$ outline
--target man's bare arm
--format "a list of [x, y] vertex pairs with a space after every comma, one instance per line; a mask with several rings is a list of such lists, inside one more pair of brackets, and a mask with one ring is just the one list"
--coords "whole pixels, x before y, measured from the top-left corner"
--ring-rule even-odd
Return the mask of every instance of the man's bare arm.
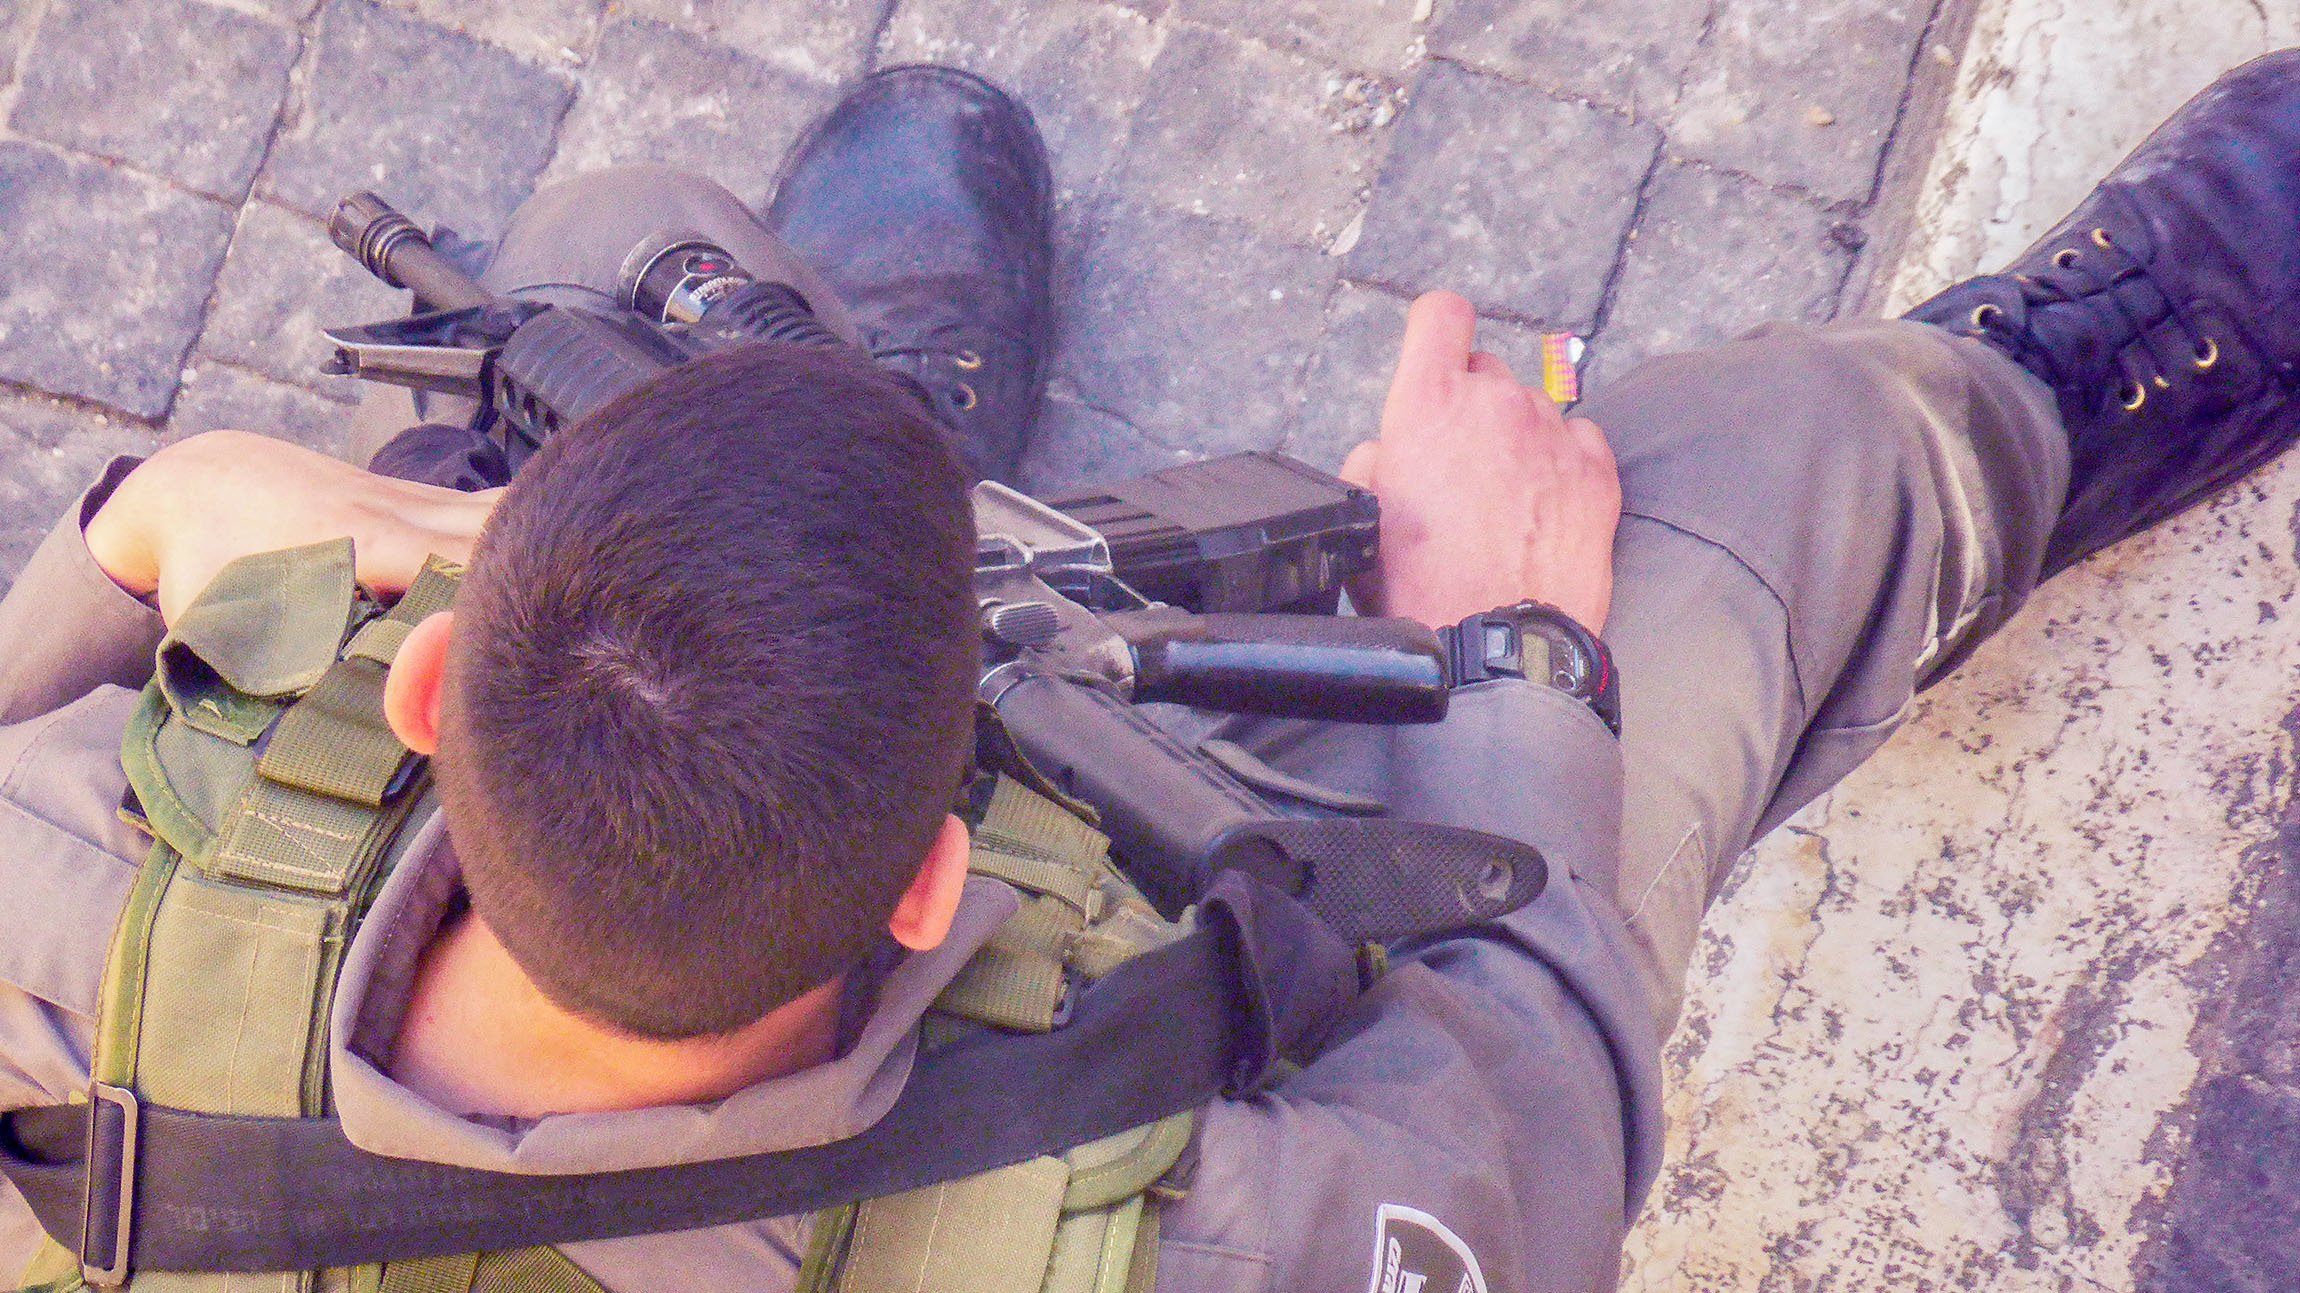
[[124, 478], [84, 530], [88, 549], [98, 566], [125, 590], [152, 599], [170, 622], [222, 568], [240, 557], [348, 536], [355, 542], [359, 580], [372, 590], [388, 594], [404, 591], [430, 553], [464, 561], [500, 491], [465, 493], [379, 476], [284, 441], [242, 432], [213, 432], [165, 447]]

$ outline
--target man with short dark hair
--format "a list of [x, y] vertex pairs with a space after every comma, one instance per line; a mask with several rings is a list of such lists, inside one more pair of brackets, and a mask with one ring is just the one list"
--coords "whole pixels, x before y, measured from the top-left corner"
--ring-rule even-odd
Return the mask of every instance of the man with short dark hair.
[[[434, 551], [473, 560], [457, 613], [398, 627], [384, 708], [407, 747], [435, 753], [445, 813], [405, 832], [336, 985], [326, 1071], [345, 1134], [372, 1152], [515, 1172], [605, 1172], [838, 1141], [878, 1121], [907, 1082], [927, 1007], [1024, 910], [1011, 883], [967, 872], [968, 836], [953, 819], [973, 658], [957, 447], [983, 472], [1009, 467], [1038, 384], [1045, 329], [1045, 170], [1025, 113], [971, 77], [908, 68], [872, 78], [800, 145], [768, 217], [828, 285], [712, 186], [658, 174], [607, 176], [536, 196], [487, 273], [491, 287], [594, 303], [642, 225], [692, 223], [767, 276], [799, 278], [832, 322], [926, 392], [943, 426], [860, 361], [763, 348], [695, 362], [560, 435], [495, 499], [375, 477], [252, 437], [202, 438], [108, 470], [0, 605], [0, 865], [14, 899], [0, 918], [0, 1106], [57, 1103], [85, 1088], [105, 933], [121, 910], [143, 841], [118, 820], [120, 739], [162, 631], [232, 557], [349, 533], [363, 584], [396, 593]], [[1655, 361], [1569, 419], [1475, 346], [1468, 304], [1441, 292], [1414, 304], [1379, 437], [1349, 463], [1384, 501], [1382, 563], [1359, 605], [1441, 626], [1557, 616], [1604, 636], [1625, 677], [1619, 741], [1572, 680], [1500, 675], [1458, 689], [1443, 724], [1382, 728], [1163, 712], [1185, 743], [1222, 736], [1286, 779], [1379, 800], [1390, 815], [1482, 829], [1539, 845], [1555, 877], [1535, 902], [1494, 923], [1403, 946], [1299, 1071], [1200, 1110], [1190, 1151], [1162, 1178], [1149, 1238], [1157, 1289], [1605, 1289], [1659, 1153], [1658, 1059], [1702, 906], [1733, 856], [1881, 744], [1916, 689], [1945, 675], [2052, 570], [2172, 514], [2283, 449], [2300, 429], [2300, 54], [2234, 72], [2173, 120], [2009, 274], [1958, 286], [1905, 320], [1770, 330], [1716, 351]], [[581, 1272], [618, 1293], [702, 1284], [795, 1288], [820, 1225], [789, 1216], [706, 1231], [567, 1245]], [[452, 425], [400, 439], [378, 463], [477, 485], [491, 465]], [[36, 1232], [0, 1198], [0, 1261], [33, 1261]]]

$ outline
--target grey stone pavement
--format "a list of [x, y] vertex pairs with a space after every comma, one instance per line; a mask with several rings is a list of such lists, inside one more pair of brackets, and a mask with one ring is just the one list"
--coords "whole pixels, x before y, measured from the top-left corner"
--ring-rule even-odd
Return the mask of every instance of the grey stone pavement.
[[[342, 453], [354, 388], [318, 373], [320, 324], [382, 318], [405, 306], [330, 247], [319, 220], [342, 191], [373, 187], [414, 214], [484, 240], [535, 185], [618, 161], [689, 165], [759, 203], [785, 147], [859, 73], [898, 61], [952, 61], [1007, 83], [1039, 114], [1061, 189], [1060, 347], [1025, 483], [1047, 490], [1236, 448], [1276, 446], [1329, 466], [1374, 427], [1407, 300], [1431, 286], [1462, 290], [1488, 318], [1482, 342], [1528, 372], [1543, 328], [1588, 335], [1592, 386], [1651, 354], [1726, 338], [1759, 322], [1874, 311], [1897, 268], [1950, 81], [2013, 82], [1997, 64], [1959, 70], [1974, 0], [262, 0], [0, 0], [0, 588], [102, 460], [221, 425], [263, 430]], [[1966, 982], [1910, 1006], [1877, 989], [1957, 958], [1960, 935], [1862, 925], [1829, 857], [1864, 852], [1874, 875], [1953, 853], [1928, 813], [1969, 774], [1919, 770], [1935, 746], [1968, 763], [2002, 734], [1987, 792], [2041, 769], [2089, 786], [2088, 745], [2016, 758], [2024, 728], [2100, 710], [2089, 674], [2055, 686], [2001, 651], [1924, 710], [1867, 781], [1774, 837], [1728, 897], [1734, 932], [1704, 944], [1711, 974], [1672, 1050], [1672, 1163], [1624, 1268], [1635, 1288], [2295, 1288], [2294, 1266], [2256, 1240], [2300, 1207], [2292, 1013], [2212, 1009], [2172, 1046], [2202, 1077], [2170, 1083], [2175, 1112], [2118, 1110], [2110, 1030], [2186, 1027], [2129, 983], [2018, 978], [1983, 1014], [2006, 1013], [2020, 1102], [1959, 1122], [1961, 1106], [1989, 1084], [1990, 1023], [1934, 1028]], [[2300, 865], [2280, 752], [2227, 818], [2251, 831], [2241, 910], [2180, 972], [2213, 1001], [2293, 1000], [2300, 987]], [[2041, 600], [2010, 652], [2103, 641], [2079, 605], [2124, 577], [2112, 561]], [[2087, 1144], [2124, 1137], [2148, 1171], [2100, 1187], [2147, 1198], [2130, 1213], [2084, 1210]], [[1886, 914], [1905, 925], [1956, 896], [1926, 887]], [[1986, 936], [2015, 951], [2041, 936], [2016, 920]], [[1959, 858], [2028, 847], [1993, 828]], [[1877, 804], [1926, 804], [1893, 835]], [[2045, 1022], [2009, 1004], [2023, 990], [2051, 1000]], [[2037, 907], [2033, 891], [2007, 881], [2015, 916]], [[1968, 1212], [1920, 1200], [1969, 1193]]]
[[259, 427], [340, 452], [351, 384], [319, 374], [319, 325], [388, 315], [400, 302], [329, 247], [319, 220], [343, 191], [372, 186], [420, 218], [487, 239], [533, 186], [612, 162], [652, 159], [694, 167], [758, 202], [786, 145], [858, 73], [901, 60], [958, 62], [1015, 88], [1037, 112], [1056, 159], [1063, 244], [1062, 343], [1027, 482], [1049, 488], [1240, 447], [1279, 447], [1329, 465], [1372, 430], [1407, 298], [1439, 284], [1465, 292], [1492, 318], [1484, 344], [1530, 367], [1540, 327], [1593, 336], [1592, 382], [1650, 352], [1724, 337], [1768, 318], [1828, 318], [1844, 299], [1935, 0], [810, 0], [411, 0], [0, 0], [0, 579], [13, 571], [44, 518], [105, 455], [226, 424]]

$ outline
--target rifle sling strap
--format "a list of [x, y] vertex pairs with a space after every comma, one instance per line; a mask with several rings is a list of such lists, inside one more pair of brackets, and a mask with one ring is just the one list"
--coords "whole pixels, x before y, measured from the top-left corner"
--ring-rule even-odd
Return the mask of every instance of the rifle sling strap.
[[1254, 1088], [1280, 1057], [1302, 1057], [1348, 1012], [1360, 989], [1355, 951], [1299, 903], [1261, 882], [1229, 871], [1207, 893], [1196, 932], [1126, 963], [1085, 990], [1066, 1024], [1041, 1035], [985, 1034], [924, 1055], [891, 1112], [859, 1136], [788, 1152], [579, 1176], [510, 1175], [373, 1155], [352, 1145], [335, 1119], [217, 1116], [136, 1104], [131, 1093], [100, 1087], [93, 1103], [19, 1111], [0, 1119], [0, 1172], [14, 1182], [51, 1236], [80, 1249], [87, 1201], [128, 1221], [129, 1235], [110, 1236], [135, 1271], [293, 1271], [691, 1229], [821, 1210], [1026, 1161]]

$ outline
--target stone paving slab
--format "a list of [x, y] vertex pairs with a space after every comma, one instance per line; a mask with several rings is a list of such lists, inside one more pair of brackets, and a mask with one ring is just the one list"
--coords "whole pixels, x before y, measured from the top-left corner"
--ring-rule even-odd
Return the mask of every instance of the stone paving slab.
[[1434, 6], [1426, 0], [1175, 0], [1174, 15], [1179, 18], [1215, 27], [1319, 61], [1385, 78], [1395, 78], [1420, 61], [1426, 52], [1426, 25]]
[[[1243, 221], [1272, 236], [1321, 248], [1348, 223], [1370, 178], [1376, 141], [1368, 134], [1377, 120], [1386, 126], [1382, 87], [1364, 78], [1349, 77], [1296, 54], [1239, 41], [1212, 30], [1183, 27], [1170, 32], [1147, 78], [1155, 88], [1136, 112], [1114, 187], [1132, 196], [1195, 215]], [[1268, 129], [1240, 129], [1240, 122], [1262, 123]]]
[[165, 444], [210, 430], [255, 428], [340, 458], [348, 454], [352, 424], [346, 404], [303, 386], [279, 381], [228, 363], [196, 359], [187, 369], [184, 384], [161, 440]]
[[616, 13], [671, 25], [766, 62], [786, 72], [823, 85], [834, 85], [866, 69], [874, 38], [883, 24], [888, 0], [809, 0], [802, 4], [760, 3], [755, 0], [616, 0]]
[[1115, 204], [1098, 213], [1082, 286], [1066, 313], [1063, 344], [1055, 359], [1055, 386], [1078, 402], [1124, 420], [1152, 442], [1201, 454], [1277, 446], [1299, 402], [1302, 358], [1316, 345], [1336, 270], [1332, 259], [1244, 227], [1170, 211]]
[[[9, 124], [16, 132], [99, 156], [116, 158], [204, 193], [233, 200], [244, 194], [266, 148], [300, 43], [293, 30], [194, 0], [58, 0], [29, 56], [25, 83]], [[168, 86], [167, 95], [126, 92], [129, 83]]]
[[101, 402], [134, 417], [156, 419], [166, 414], [231, 232], [232, 209], [151, 179], [29, 142], [0, 141], [0, 379], [29, 389]]
[[[412, 14], [428, 24], [501, 47], [528, 62], [548, 67], [580, 65], [594, 44], [602, 15], [610, 8], [609, 0], [385, 0], [388, 7]], [[271, 0], [275, 5], [312, 7], [319, 0]], [[633, 4], [626, 2], [613, 5], [620, 12], [632, 12]]]
[[653, 21], [617, 18], [604, 29], [580, 94], [561, 131], [557, 152], [544, 178], [549, 182], [616, 164], [654, 162], [689, 169], [720, 182], [746, 202], [760, 206], [769, 195], [775, 165], [806, 125], [834, 102], [834, 91], [772, 64]]

